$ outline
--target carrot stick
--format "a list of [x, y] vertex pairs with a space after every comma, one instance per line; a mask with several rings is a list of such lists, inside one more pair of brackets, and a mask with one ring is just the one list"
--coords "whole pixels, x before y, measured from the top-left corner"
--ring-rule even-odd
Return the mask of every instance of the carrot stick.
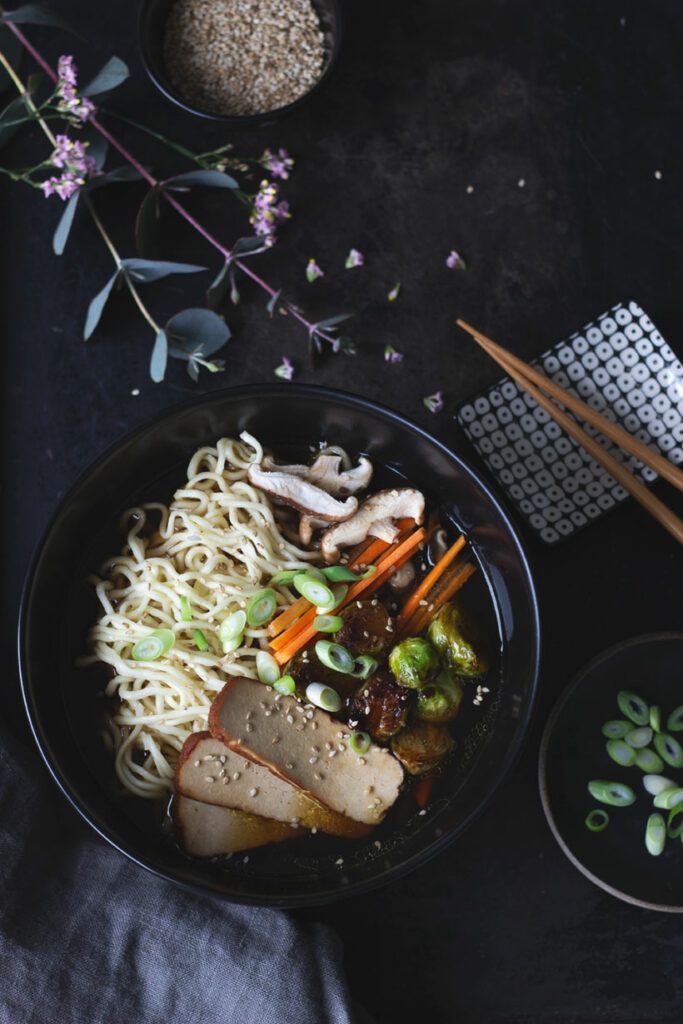
[[471, 563], [463, 563], [453, 568], [451, 572], [444, 576], [435, 590], [431, 595], [426, 606], [420, 606], [414, 614], [403, 626], [398, 632], [404, 636], [409, 633], [413, 635], [418, 635], [424, 630], [428, 622], [439, 610], [464, 584], [476, 570], [476, 566]]
[[451, 546], [418, 586], [408, 599], [400, 613], [397, 624], [399, 631], [410, 619], [418, 607], [420, 602], [431, 590], [465, 544], [465, 537], [461, 535], [452, 546]]
[[422, 777], [418, 780], [413, 789], [415, 800], [419, 807], [423, 809], [428, 805], [432, 790], [436, 780], [436, 775], [432, 773]]
[[[412, 533], [384, 558], [377, 570], [373, 575], [352, 585], [338, 608], [345, 607], [361, 595], [368, 596], [380, 587], [396, 569], [411, 557], [418, 545], [424, 541], [426, 534], [424, 529], [420, 528]], [[312, 623], [317, 613], [314, 607], [301, 618], [302, 628], [298, 622], [287, 632], [286, 639], [282, 636], [271, 642], [270, 647], [276, 651], [275, 657], [279, 665], [283, 665], [317, 635], [317, 631], [313, 628]]]

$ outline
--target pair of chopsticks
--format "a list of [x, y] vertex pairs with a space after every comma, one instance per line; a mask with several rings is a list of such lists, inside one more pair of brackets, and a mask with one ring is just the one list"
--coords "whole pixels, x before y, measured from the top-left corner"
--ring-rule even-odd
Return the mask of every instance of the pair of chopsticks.
[[683, 492], [683, 471], [655, 452], [622, 428], [591, 408], [578, 398], [459, 318], [456, 323], [472, 337], [506, 372], [524, 390], [570, 435], [679, 542], [683, 545], [683, 521], [574, 420], [555, 404], [554, 398], [625, 451], [633, 455]]

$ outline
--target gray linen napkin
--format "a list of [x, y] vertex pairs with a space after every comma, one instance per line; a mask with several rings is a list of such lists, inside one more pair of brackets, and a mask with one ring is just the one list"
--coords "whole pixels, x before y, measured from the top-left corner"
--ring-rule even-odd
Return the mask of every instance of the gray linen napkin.
[[220, 1024], [350, 1024], [354, 1021], [342, 968], [340, 944], [325, 926], [297, 923], [281, 911], [233, 906], [207, 896], [193, 895], [152, 876], [111, 849], [84, 825], [63, 799], [36, 759], [0, 728], [0, 1024]]

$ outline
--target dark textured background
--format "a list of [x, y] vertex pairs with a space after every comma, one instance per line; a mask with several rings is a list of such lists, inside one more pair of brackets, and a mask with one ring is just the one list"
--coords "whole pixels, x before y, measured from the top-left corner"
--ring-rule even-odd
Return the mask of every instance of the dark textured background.
[[[681, 355], [680, 295], [683, 11], [679, 0], [542, 0], [423, 0], [419, 3], [349, 0], [346, 38], [337, 74], [317, 101], [285, 123], [234, 139], [247, 153], [282, 144], [297, 157], [296, 173], [285, 189], [295, 214], [275, 252], [259, 260], [260, 268], [315, 314], [357, 309], [358, 357], [331, 359], [313, 374], [305, 364], [305, 338], [288, 320], [266, 318], [261, 297], [245, 287], [241, 307], [226, 312], [233, 331], [224, 375], [192, 385], [177, 362], [163, 386], [146, 380], [151, 338], [123, 294], [115, 300], [94, 340], [86, 346], [80, 338], [87, 303], [112, 271], [91, 225], [80, 220], [65, 256], [54, 258], [49, 241], [61, 205], [3, 181], [0, 214], [4, 445], [3, 636], [6, 663], [1, 703], [16, 733], [27, 735], [18, 704], [14, 651], [16, 609], [27, 559], [56, 501], [86, 464], [124, 431], [201, 389], [270, 378], [284, 351], [296, 361], [298, 379], [336, 385], [382, 400], [421, 422], [466, 455], [471, 454], [451, 418], [457, 402], [498, 377], [495, 368], [451, 324], [461, 314], [528, 357], [622, 299], [638, 299]], [[487, 811], [456, 846], [425, 869], [378, 894], [321, 912], [344, 936], [351, 989], [383, 1022], [680, 1022], [683, 920], [625, 906], [592, 887], [563, 857], [544, 823], [536, 789], [536, 757], [541, 726], [556, 695], [580, 665], [610, 643], [641, 632], [681, 627], [680, 553], [669, 537], [630, 502], [553, 551], [530, 539], [544, 622], [545, 660], [538, 714], [523, 760]], [[131, 63], [132, 79], [116, 95], [113, 106], [203, 149], [227, 137], [178, 113], [156, 94], [143, 75], [135, 44], [136, 4], [54, 0], [54, 7], [80, 26], [91, 47], [44, 30], [30, 33], [51, 56], [75, 48], [85, 79], [113, 51]], [[125, 255], [133, 255], [130, 209], [143, 190], [124, 185], [97, 199]], [[202, 299], [199, 276], [145, 292], [160, 317]], [[239, 209], [214, 197], [205, 211], [227, 242], [240, 233]], [[168, 220], [172, 258], [217, 261]], [[434, 418], [421, 407], [421, 397], [439, 388], [447, 395], [445, 412]], [[367, 268], [349, 274], [340, 268], [351, 245], [366, 252]], [[307, 258], [315, 255], [328, 276], [311, 288], [302, 277]], [[443, 266], [452, 246], [464, 253], [470, 269], [455, 275]], [[385, 367], [381, 354], [387, 341], [407, 354], [403, 366]], [[160, 155], [125, 130], [130, 145], [158, 166]], [[399, 301], [388, 305], [385, 294], [397, 280], [404, 284]]]

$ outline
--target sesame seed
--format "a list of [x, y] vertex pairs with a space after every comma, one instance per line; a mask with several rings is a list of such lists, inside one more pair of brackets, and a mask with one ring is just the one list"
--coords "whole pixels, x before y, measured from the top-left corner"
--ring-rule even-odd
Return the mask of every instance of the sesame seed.
[[344, 744], [342, 743], [340, 743], [337, 748], [339, 752], [345, 752], [346, 748]]
[[474, 186], [470, 185], [468, 185], [466, 189], [466, 193], [468, 194], [472, 194], [474, 191]]
[[219, 759], [221, 763], [221, 764], [225, 764], [227, 760], [227, 759], [226, 755], [220, 755]]
[[309, 763], [312, 764], [316, 764], [319, 758], [315, 755], [309, 758]]
[[311, 724], [311, 729], [313, 730], [317, 730], [318, 726], [317, 722], [316, 721], [312, 721]]
[[319, 754], [320, 753], [320, 749], [317, 747], [313, 745], [312, 747], [311, 745], [311, 752], [315, 754]]
[[249, 710], [246, 714], [245, 718], [248, 722], [250, 720], [253, 714], [253, 711]]
[[222, 768], [219, 772], [219, 777], [222, 778], [226, 775], [226, 771], [228, 771], [224, 768]]
[[247, 855], [246, 854], [243, 858], [243, 863], [246, 864], [247, 864], [249, 860], [249, 856]]
[[339, 866], [343, 864], [343, 857], [339, 857], [335, 862], [335, 865]]
[[517, 183], [519, 188], [524, 188], [526, 183], [524, 178], [520, 178]]
[[265, 710], [264, 712], [264, 716], [267, 717], [271, 717], [272, 713], [270, 710]]
[[286, 769], [288, 770], [292, 770], [294, 768], [294, 764], [295, 763], [289, 762], [285, 764]]
[[298, 825], [299, 824], [301, 819], [300, 818], [295, 816], [290, 819], [290, 824], [294, 825]]
[[195, 762], [194, 760], [194, 767], [199, 767], [201, 763], [200, 760], [196, 760]]
[[657, 180], [661, 180], [662, 176], [662, 172], [659, 170], [655, 170], [654, 175], [655, 179]]
[[241, 773], [239, 771], [235, 771], [237, 772], [234, 772], [232, 778], [236, 781], [241, 777]]
[[210, 761], [213, 760], [213, 755], [205, 755], [200, 759], [204, 762]]
[[366, 759], [362, 757], [361, 756], [358, 760], [360, 765], [365, 766], [367, 763]]
[[299, 732], [304, 731], [305, 727], [303, 724], [298, 724], [300, 725], [295, 726], [295, 731]]
[[308, 711], [304, 717], [308, 720], [312, 720], [314, 716], [314, 712], [312, 711]]
[[425, 607], [428, 603], [426, 599], [422, 599], [418, 602], [420, 606]]
[[418, 812], [419, 816], [423, 816], [427, 814], [426, 809], [423, 809]]
[[314, 774], [314, 779], [318, 780], [316, 781], [321, 781], [323, 777], [322, 776], [320, 773], [316, 772]]
[[316, 834], [318, 830], [317, 826], [313, 826], [310, 831], [311, 831], [311, 834]]
[[208, 776], [206, 776], [204, 780], [204, 781], [208, 783], [212, 783], [215, 781], [214, 777]]
[[276, 735], [272, 737], [271, 741], [271, 745], [275, 745], [280, 742], [280, 735]]
[[293, 716], [291, 714], [287, 714], [286, 719], [289, 724], [293, 724], [294, 720]]
[[379, 840], [375, 840], [373, 844], [376, 847], [374, 848], [380, 849], [381, 847], [381, 843]]
[[325, 744], [325, 749], [330, 750], [334, 747], [330, 741], [326, 741]]
[[254, 731], [254, 726], [250, 724], [252, 723], [247, 723], [246, 728], [246, 733], [250, 733]]
[[253, 788], [249, 791], [249, 795], [252, 797], [256, 797], [258, 793], [258, 789], [257, 788]]
[[225, 777], [221, 780], [223, 785], [225, 785], [229, 784], [230, 780], [230, 778], [229, 777]]

